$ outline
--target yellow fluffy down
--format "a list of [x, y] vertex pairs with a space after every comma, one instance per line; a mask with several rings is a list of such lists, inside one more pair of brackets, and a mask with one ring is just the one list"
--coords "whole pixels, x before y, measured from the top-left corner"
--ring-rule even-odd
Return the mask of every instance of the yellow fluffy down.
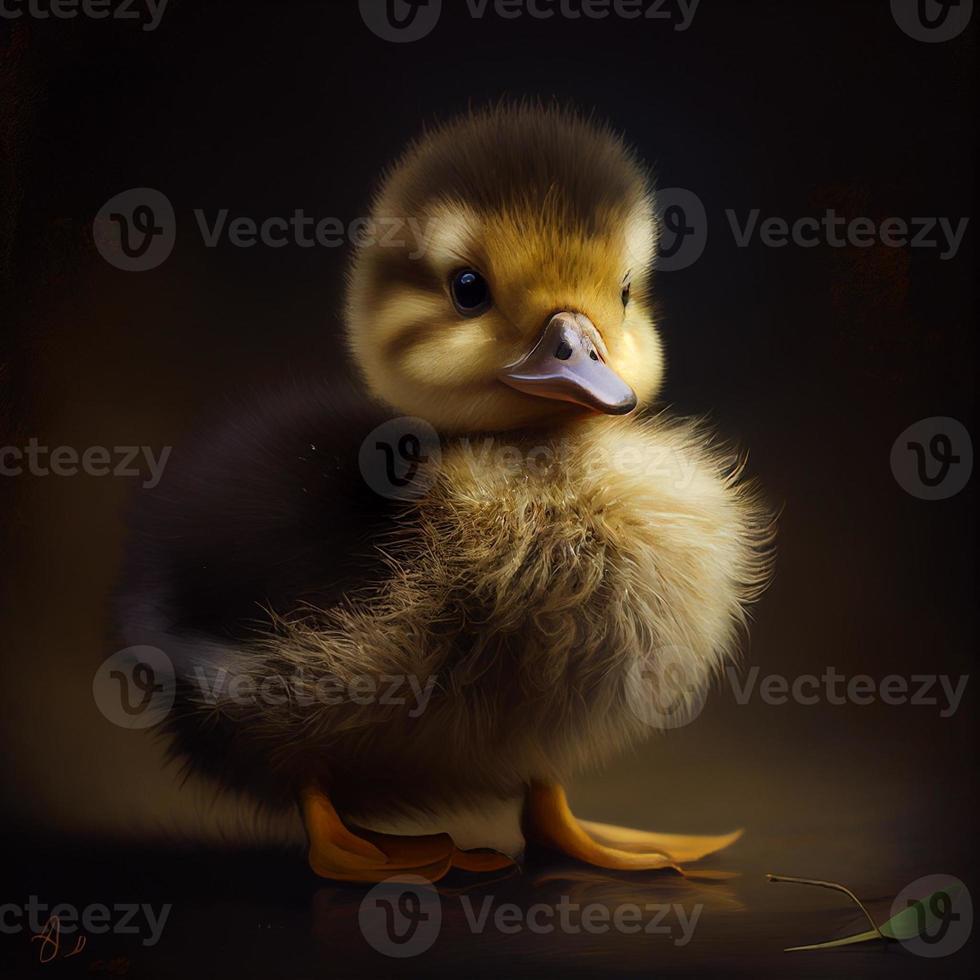
[[[270, 736], [286, 769], [315, 764], [331, 784], [357, 783], [345, 803], [369, 813], [376, 793], [378, 806], [425, 807], [512, 794], [530, 780], [558, 781], [651, 730], [646, 702], [663, 705], [696, 696], [733, 651], [746, 608], [767, 580], [772, 522], [750, 486], [739, 481], [740, 462], [694, 425], [626, 417], [571, 425], [545, 436], [516, 435], [456, 438], [444, 444], [442, 468], [427, 498], [407, 508], [397, 531], [384, 543], [390, 574], [385, 584], [335, 607], [283, 623], [246, 662], [258, 673], [271, 669], [352, 678], [368, 673], [434, 678], [434, 693], [424, 712], [413, 718], [403, 706], [346, 703], [303, 710], [265, 706], [261, 716], [250, 719], [254, 737]], [[282, 736], [297, 724], [302, 732], [293, 760]]]

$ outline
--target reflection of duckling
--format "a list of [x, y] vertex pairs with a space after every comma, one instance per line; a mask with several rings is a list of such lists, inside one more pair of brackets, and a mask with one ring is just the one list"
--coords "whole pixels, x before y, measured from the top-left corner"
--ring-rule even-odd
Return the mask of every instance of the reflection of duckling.
[[[370, 881], [409, 871], [437, 879], [451, 867], [495, 869], [520, 852], [526, 837], [606, 868], [657, 868], [700, 857], [734, 839], [652, 834], [579, 822], [568, 811], [560, 781], [644, 734], [643, 703], [701, 688], [732, 646], [745, 608], [764, 580], [767, 521], [728, 457], [711, 449], [695, 429], [631, 411], [649, 406], [661, 382], [662, 349], [650, 315], [649, 272], [656, 244], [651, 199], [641, 168], [615, 135], [564, 110], [501, 108], [468, 116], [423, 138], [395, 166], [375, 203], [375, 218], [402, 231], [361, 245], [352, 272], [347, 310], [350, 348], [373, 397], [294, 389], [180, 455], [142, 516], [121, 606], [128, 640], [161, 646], [177, 664], [179, 703], [170, 723], [177, 750], [201, 770], [276, 805], [301, 797], [315, 871], [330, 878]], [[419, 499], [392, 500], [367, 488], [358, 463], [365, 434], [398, 413], [427, 420], [441, 436], [441, 461]], [[431, 692], [428, 703], [404, 697], [409, 690]]]

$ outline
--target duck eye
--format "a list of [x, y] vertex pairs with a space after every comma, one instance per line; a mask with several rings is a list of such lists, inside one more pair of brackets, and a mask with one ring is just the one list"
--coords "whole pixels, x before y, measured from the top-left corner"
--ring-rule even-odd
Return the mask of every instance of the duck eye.
[[628, 305], [630, 297], [631, 285], [629, 282], [622, 287], [622, 292], [621, 297], [624, 308]]
[[458, 312], [464, 316], [471, 317], [477, 316], [488, 310], [492, 302], [488, 283], [482, 275], [471, 269], [463, 269], [454, 274], [451, 281], [451, 291], [454, 304]]

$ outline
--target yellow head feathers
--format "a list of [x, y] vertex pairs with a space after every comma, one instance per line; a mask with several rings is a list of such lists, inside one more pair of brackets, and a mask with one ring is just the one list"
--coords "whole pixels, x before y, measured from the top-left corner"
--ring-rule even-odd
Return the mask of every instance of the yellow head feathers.
[[[615, 377], [643, 404], [655, 397], [662, 374], [662, 352], [649, 309], [649, 275], [656, 247], [652, 197], [643, 168], [616, 134], [565, 109], [522, 107], [496, 108], [465, 116], [419, 139], [392, 169], [374, 204], [374, 219], [380, 224], [397, 222], [402, 235], [379, 238], [359, 250], [352, 269], [347, 310], [349, 345], [371, 391], [402, 412], [422, 416], [444, 431], [480, 430], [497, 431], [574, 417], [595, 401], [594, 388]], [[558, 345], [551, 380], [516, 391], [506, 370], [529, 356], [559, 313], [566, 325], [583, 325], [566, 335], [574, 353], [569, 357], [561, 332], [548, 334]]]

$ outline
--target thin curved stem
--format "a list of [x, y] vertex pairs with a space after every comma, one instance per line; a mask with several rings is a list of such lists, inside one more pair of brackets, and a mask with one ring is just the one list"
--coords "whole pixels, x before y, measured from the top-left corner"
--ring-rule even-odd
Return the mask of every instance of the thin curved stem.
[[865, 906], [850, 889], [841, 884], [833, 882], [767, 873], [766, 877], [770, 882], [775, 883], [783, 882], [817, 886], [844, 893], [859, 907], [866, 917], [876, 935], [884, 941], [885, 937]]

